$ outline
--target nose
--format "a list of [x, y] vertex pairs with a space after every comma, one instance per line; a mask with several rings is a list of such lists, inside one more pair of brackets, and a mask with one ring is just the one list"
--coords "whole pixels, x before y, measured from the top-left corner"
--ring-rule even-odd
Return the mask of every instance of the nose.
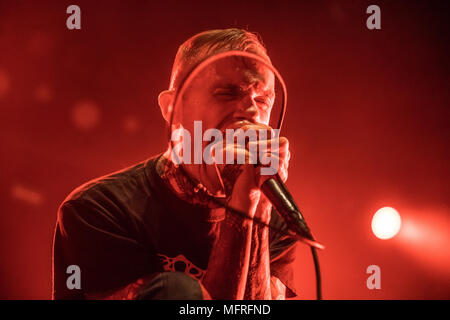
[[241, 100], [233, 115], [234, 118], [243, 118], [252, 122], [259, 122], [259, 113], [257, 104], [254, 99], [254, 95], [250, 92], [244, 96]]

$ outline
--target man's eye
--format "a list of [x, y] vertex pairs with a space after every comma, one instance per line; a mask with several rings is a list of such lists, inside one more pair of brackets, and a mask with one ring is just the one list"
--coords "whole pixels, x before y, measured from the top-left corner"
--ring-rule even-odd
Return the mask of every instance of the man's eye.
[[269, 100], [264, 98], [257, 98], [256, 97], [255, 102], [257, 102], [259, 106], [260, 106], [264, 109], [268, 109], [270, 106]]
[[226, 89], [228, 90], [219, 90], [215, 91], [214, 95], [219, 98], [228, 99], [233, 99], [239, 96], [239, 94], [236, 90], [232, 90]]

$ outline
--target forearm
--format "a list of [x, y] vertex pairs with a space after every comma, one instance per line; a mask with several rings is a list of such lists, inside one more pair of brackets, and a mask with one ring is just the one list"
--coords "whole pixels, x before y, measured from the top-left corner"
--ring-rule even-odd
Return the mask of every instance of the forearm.
[[244, 298], [250, 300], [271, 300], [270, 267], [269, 236], [268, 227], [255, 223], [254, 224], [252, 230], [252, 236], [249, 267], [248, 275], [246, 285], [246, 289]]
[[244, 298], [245, 289], [247, 280], [250, 260], [253, 220], [242, 218], [227, 212], [225, 219], [221, 222], [220, 234], [213, 247], [209, 260], [207, 271], [203, 280], [203, 284], [211, 295], [213, 299], [231, 299], [240, 300]]

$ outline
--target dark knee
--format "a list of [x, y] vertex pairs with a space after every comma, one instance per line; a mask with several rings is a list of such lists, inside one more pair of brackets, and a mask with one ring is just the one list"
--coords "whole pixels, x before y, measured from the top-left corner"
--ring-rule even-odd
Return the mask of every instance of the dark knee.
[[206, 289], [202, 286], [201, 282], [181, 272], [162, 272], [157, 274], [144, 284], [136, 298], [138, 300], [199, 300], [212, 299]]

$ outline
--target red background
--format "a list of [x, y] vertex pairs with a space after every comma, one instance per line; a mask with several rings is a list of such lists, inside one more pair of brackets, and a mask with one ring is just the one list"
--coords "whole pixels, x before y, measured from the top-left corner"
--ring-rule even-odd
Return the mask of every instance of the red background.
[[[320, 253], [324, 295], [328, 299], [417, 299], [450, 298], [449, 109], [448, 10], [441, 4], [428, 1], [305, 1], [301, 2], [222, 1], [173, 3], [169, 1], [10, 1], [0, 1], [0, 153], [0, 299], [48, 299], [51, 294], [51, 243], [58, 205], [72, 189], [88, 180], [133, 164], [162, 151], [166, 145], [166, 135], [156, 99], [159, 92], [167, 87], [172, 62], [178, 46], [194, 33], [213, 28], [242, 27], [261, 34], [273, 61], [288, 84], [289, 104], [283, 132], [291, 142], [292, 157], [288, 183], [316, 236], [328, 248]], [[392, 240], [379, 240], [372, 233], [370, 226], [372, 214], [382, 206], [392, 206], [401, 213], [404, 228]], [[296, 265], [296, 280], [301, 291], [300, 299], [313, 299], [315, 295], [313, 266], [308, 248], [301, 245]], [[82, 30], [66, 29], [66, 7], [74, 3], [81, 7]], [[368, 30], [366, 9], [371, 3], [381, 6], [381, 30]], [[366, 268], [373, 263], [381, 267], [381, 290], [368, 290]], [[76, 121], [75, 106], [84, 101], [85, 110]]]

